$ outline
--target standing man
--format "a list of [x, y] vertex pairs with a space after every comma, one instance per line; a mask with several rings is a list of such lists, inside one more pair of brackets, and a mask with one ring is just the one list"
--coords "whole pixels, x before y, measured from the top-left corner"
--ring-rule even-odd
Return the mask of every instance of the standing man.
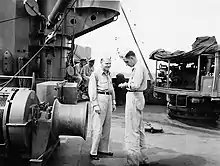
[[125, 118], [125, 148], [127, 152], [127, 161], [129, 165], [135, 166], [139, 166], [139, 164], [147, 164], [148, 162], [148, 158], [146, 153], [147, 147], [145, 137], [144, 125], [143, 120], [143, 111], [145, 104], [145, 99], [143, 93], [143, 92], [147, 87], [147, 71], [145, 67], [138, 61], [134, 52], [133, 51], [129, 51], [125, 56], [123, 59], [127, 66], [131, 67], [132, 68], [132, 72], [129, 79], [128, 83], [125, 83], [119, 84], [119, 87], [123, 88], [123, 87], [127, 88], [128, 91], [126, 95]]
[[110, 155], [112, 157], [113, 153], [109, 151], [109, 141], [111, 124], [111, 120], [112, 112], [116, 110], [115, 93], [113, 87], [112, 80], [109, 69], [110, 69], [111, 65], [111, 59], [109, 58], [102, 58], [101, 61], [101, 68], [98, 70], [93, 72], [90, 77], [89, 85], [88, 90], [91, 103], [92, 111], [92, 146], [90, 152], [90, 157], [95, 160], [99, 160], [98, 154]]
[[94, 65], [95, 59], [90, 59], [88, 63], [88, 64], [85, 65], [85, 75], [89, 77], [91, 76], [91, 74], [94, 70]]

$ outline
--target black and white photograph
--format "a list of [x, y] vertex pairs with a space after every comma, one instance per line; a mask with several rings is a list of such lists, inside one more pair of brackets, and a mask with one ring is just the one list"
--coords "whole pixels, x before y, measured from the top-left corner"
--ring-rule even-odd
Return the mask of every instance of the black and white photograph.
[[150, 1], [146, 0], [0, 0], [0, 166], [220, 166], [220, 43], [220, 0], [154, 0]]

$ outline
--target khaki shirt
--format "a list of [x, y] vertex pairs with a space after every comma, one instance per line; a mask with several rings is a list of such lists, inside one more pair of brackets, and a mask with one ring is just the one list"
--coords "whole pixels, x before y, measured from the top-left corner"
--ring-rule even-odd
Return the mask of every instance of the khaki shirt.
[[84, 68], [86, 69], [84, 69], [85, 71], [85, 75], [87, 76], [91, 76], [91, 74], [94, 70], [94, 66], [90, 67], [89, 64], [86, 64]]
[[97, 97], [98, 93], [96, 92], [100, 91], [104, 91], [103, 92], [107, 91], [111, 93], [112, 94], [112, 98], [113, 104], [116, 104], [115, 99], [115, 94], [112, 82], [112, 79], [109, 71], [107, 74], [101, 69], [98, 70], [93, 72], [92, 71], [89, 82], [88, 91], [91, 103], [93, 107], [97, 105], [98, 105]]
[[130, 76], [128, 84], [128, 88], [131, 90], [143, 91], [146, 90], [147, 86], [147, 69], [139, 62], [137, 62], [134, 67], [133, 66], [132, 72]]
[[85, 74], [85, 70], [84, 66], [81, 66], [79, 62], [78, 64], [75, 65], [77, 71], [80, 75], [84, 75]]

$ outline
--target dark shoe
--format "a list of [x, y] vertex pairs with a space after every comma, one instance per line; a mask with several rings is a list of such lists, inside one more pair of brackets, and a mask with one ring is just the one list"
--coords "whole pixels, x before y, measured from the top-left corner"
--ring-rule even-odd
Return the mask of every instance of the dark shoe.
[[98, 154], [105, 155], [113, 156], [113, 153], [111, 152], [100, 152], [99, 150]]
[[140, 164], [139, 162], [139, 166], [150, 166], [150, 164], [149, 163], [145, 163], [141, 162]]
[[144, 163], [146, 164], [142, 163], [138, 165], [141, 166], [150, 166], [150, 164], [148, 163]]
[[90, 153], [90, 158], [93, 160], [99, 160], [99, 157], [96, 155], [91, 155]]

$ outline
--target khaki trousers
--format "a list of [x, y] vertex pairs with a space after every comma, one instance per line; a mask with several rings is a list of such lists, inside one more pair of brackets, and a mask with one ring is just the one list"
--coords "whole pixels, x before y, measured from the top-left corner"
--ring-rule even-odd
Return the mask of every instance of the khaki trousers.
[[92, 144], [90, 154], [95, 155], [97, 155], [97, 151], [105, 152], [109, 152], [109, 141], [111, 124], [112, 110], [112, 96], [110, 95], [98, 94], [98, 103], [101, 110], [101, 113], [99, 114], [92, 110]]
[[148, 158], [146, 153], [147, 149], [143, 119], [143, 111], [145, 103], [145, 98], [144, 100], [143, 92], [127, 92], [126, 96], [125, 117], [125, 148], [127, 155], [127, 161], [128, 165], [135, 166], [139, 166], [140, 161], [141, 162], [147, 162]]

